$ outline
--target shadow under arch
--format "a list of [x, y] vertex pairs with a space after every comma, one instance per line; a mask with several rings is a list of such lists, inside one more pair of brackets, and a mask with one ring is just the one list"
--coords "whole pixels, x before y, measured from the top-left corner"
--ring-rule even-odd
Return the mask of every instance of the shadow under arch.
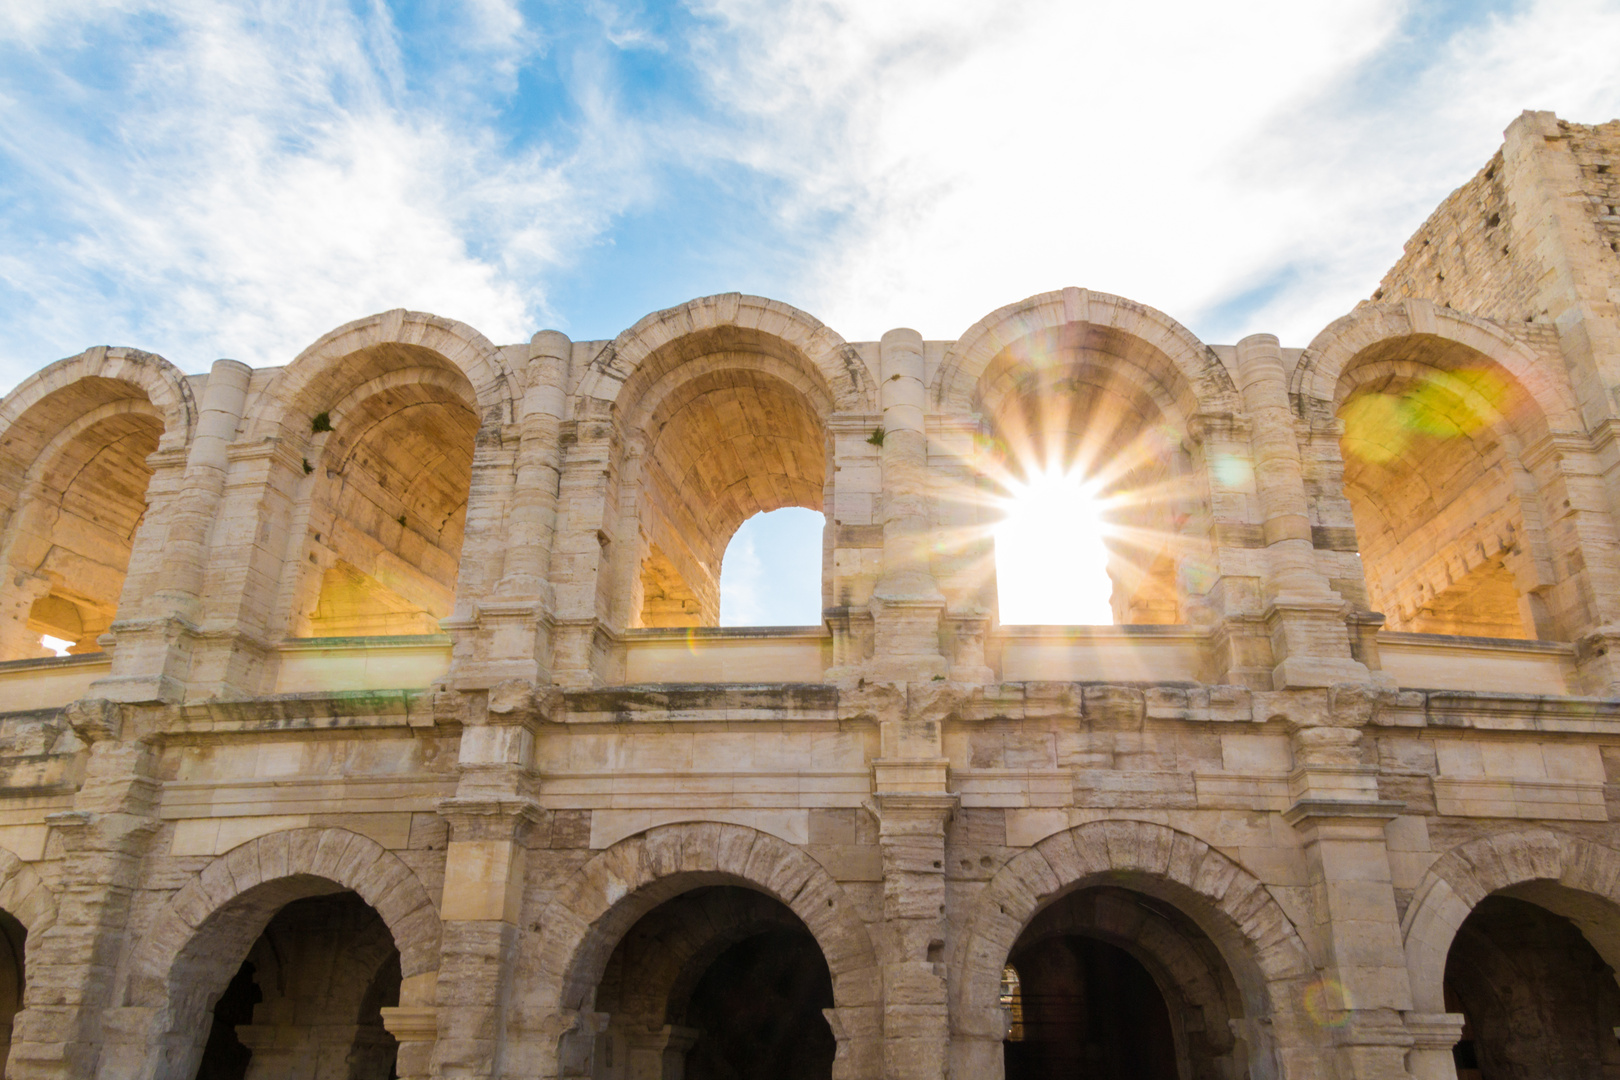
[[1168, 826], [1136, 820], [1111, 819], [1088, 823], [1049, 836], [1010, 859], [992, 878], [971, 908], [954, 954], [951, 995], [953, 1076], [1000, 1077], [1004, 1024], [1000, 1001], [1003, 970], [1015, 945], [1030, 925], [1061, 899], [1093, 886], [1111, 886], [1140, 893], [1166, 904], [1199, 928], [1219, 953], [1235, 983], [1243, 1016], [1234, 1018], [1244, 1031], [1250, 1075], [1258, 1080], [1292, 1072], [1291, 1064], [1328, 1046], [1327, 1034], [1308, 1046], [1285, 1043], [1282, 1035], [1316, 1030], [1305, 1015], [1305, 991], [1319, 978], [1317, 968], [1295, 926], [1262, 882], [1205, 842]]
[[440, 952], [441, 925], [436, 907], [413, 871], [397, 856], [369, 838], [337, 827], [272, 833], [246, 842], [211, 861], [176, 893], [138, 943], [129, 960], [120, 1003], [141, 1021], [121, 1027], [104, 1042], [95, 1074], [105, 1080], [190, 1080], [197, 1068], [209, 1027], [206, 1019], [229, 980], [273, 916], [291, 902], [343, 892], [355, 892], [385, 923], [400, 953], [401, 1005], [423, 1006], [433, 1003]]
[[590, 1024], [596, 990], [612, 954], [627, 931], [657, 906], [693, 889], [720, 884], [759, 891], [788, 907], [818, 944], [831, 975], [835, 1003], [833, 1029], [839, 1045], [832, 1075], [842, 1080], [878, 1075], [881, 1070], [881, 972], [866, 927], [838, 883], [810, 856], [772, 835], [739, 825], [699, 822], [663, 825], [621, 840], [592, 858], [563, 884], [541, 913], [537, 968], [529, 973], [535, 1013], [550, 1016], [538, 1038], [539, 1075], [547, 1080], [570, 1075], [588, 1057], [595, 1030]]

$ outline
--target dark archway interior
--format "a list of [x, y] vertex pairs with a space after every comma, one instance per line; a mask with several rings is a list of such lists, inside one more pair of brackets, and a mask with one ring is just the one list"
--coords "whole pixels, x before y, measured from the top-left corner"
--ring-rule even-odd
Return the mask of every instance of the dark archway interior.
[[8, 913], [0, 910], [0, 1080], [4, 1079], [9, 1054], [13, 1020], [22, 1007], [25, 982], [24, 955], [25, 929], [20, 922]]
[[1589, 1080], [1620, 1075], [1620, 1042], [1614, 1034], [1620, 1022], [1620, 990], [1611, 969], [1572, 921], [1525, 900], [1497, 895], [1483, 899], [1460, 928], [1447, 957], [1446, 978], [1447, 1010], [1461, 1012], [1467, 1022], [1454, 1054], [1459, 1080]]
[[1011, 961], [1021, 983], [1021, 1039], [1005, 1043], [1006, 1080], [1052, 1080], [1082, 1077], [1115, 1080], [1178, 1080], [1174, 1037], [1165, 1000], [1145, 967], [1125, 950], [1094, 938], [1070, 935], [1042, 941], [1014, 954]]
[[1242, 1080], [1250, 1075], [1246, 1049], [1234, 1037], [1232, 1024], [1245, 1016], [1242, 997], [1221, 950], [1198, 924], [1171, 901], [1129, 888], [1107, 885], [1080, 889], [1050, 904], [1030, 921], [1009, 953], [1002, 1004], [1009, 1009], [1012, 1028], [1003, 1047], [1007, 1080], [1072, 1080], [1077, 1077], [1116, 1080]]
[[394, 1080], [397, 1043], [382, 1027], [381, 1008], [398, 1005], [401, 978], [399, 953], [383, 920], [355, 893], [345, 892], [290, 902], [274, 916], [213, 1008], [212, 1025], [196, 1079], [204, 1080]]
[[709, 967], [697, 985], [687, 1012], [687, 1025], [700, 1032], [687, 1060], [686, 1080], [766, 1080], [814, 1080], [829, 1077], [837, 1046], [821, 1010], [833, 1006], [829, 971], [818, 946], [808, 933], [783, 929], [755, 935], [727, 948]]
[[770, 896], [737, 886], [706, 886], [679, 895], [648, 912], [622, 938], [610, 958], [597, 991], [595, 1008], [610, 1018], [596, 1051], [598, 1075], [652, 1077], [683, 1077], [687, 1080], [829, 1080], [837, 1045], [822, 1010], [833, 1007], [832, 977], [818, 943], [792, 910]]

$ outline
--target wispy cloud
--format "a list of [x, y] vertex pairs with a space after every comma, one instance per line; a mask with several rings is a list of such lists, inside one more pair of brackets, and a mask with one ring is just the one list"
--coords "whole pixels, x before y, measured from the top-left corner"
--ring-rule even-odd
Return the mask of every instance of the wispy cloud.
[[1383, 0], [1309, 6], [1286, 2], [1081, 5], [1056, 0], [942, 5], [815, 0], [779, 5], [713, 0], [735, 63], [712, 66], [714, 91], [759, 125], [742, 152], [754, 166], [793, 177], [799, 200], [783, 208], [786, 217], [826, 204], [845, 214], [800, 289], [805, 304], [848, 336], [865, 338], [904, 322], [934, 337], [953, 337], [995, 306], [1071, 283], [1118, 293], [1157, 306], [1219, 340], [1265, 328], [1300, 343], [1367, 293], [1435, 202], [1485, 162], [1508, 122], [1523, 108], [1554, 108], [1575, 119], [1600, 120], [1620, 113], [1620, 5], [1584, 0], [1538, 0], [1492, 14], [1491, 5], [1421, 5]]
[[653, 307], [724, 287], [763, 292], [803, 306], [852, 339], [904, 324], [949, 339], [997, 306], [1070, 283], [1115, 292], [1161, 308], [1213, 341], [1265, 328], [1299, 344], [1366, 295], [1435, 202], [1486, 161], [1507, 122], [1527, 106], [1590, 122], [1620, 114], [1620, 4], [1612, 0], [1392, 0], [1100, 3], [1065, 0], [688, 0], [592, 0], [584, 5], [494, 0], [393, 9], [383, 1], [15, 0], [0, 7], [0, 306], [9, 316], [0, 355], [0, 388], [56, 357], [100, 342], [153, 348], [193, 371], [224, 354], [256, 364], [282, 363], [329, 328], [374, 311], [406, 305], [465, 320], [498, 340], [521, 340], [545, 323], [607, 337]]
[[358, 12], [338, 4], [242, 6], [195, 2], [146, 8], [86, 5], [71, 19], [53, 9], [12, 11], [7, 108], [0, 115], [0, 150], [7, 165], [0, 222], [12, 238], [0, 256], [0, 287], [15, 318], [2, 363], [7, 384], [54, 356], [95, 343], [128, 343], [175, 353], [171, 358], [193, 369], [222, 354], [259, 364], [281, 363], [334, 325], [374, 311], [406, 305], [461, 318], [506, 341], [527, 338], [545, 304], [544, 273], [604, 228], [632, 197], [637, 173], [636, 132], [612, 116], [612, 100], [586, 98], [595, 109], [568, 144], [516, 143], [498, 128], [487, 99], [515, 88], [516, 72], [543, 44], [513, 9], [492, 1], [462, 9], [444, 73], [417, 92], [407, 77], [400, 32], [382, 6]]

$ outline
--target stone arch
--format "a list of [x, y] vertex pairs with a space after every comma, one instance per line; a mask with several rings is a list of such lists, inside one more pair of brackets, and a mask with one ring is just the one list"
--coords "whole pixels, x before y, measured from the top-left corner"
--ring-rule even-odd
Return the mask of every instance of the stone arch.
[[739, 293], [727, 293], [697, 299], [647, 315], [617, 337], [589, 365], [576, 394], [579, 401], [619, 402], [621, 389], [649, 357], [680, 339], [730, 328], [752, 332], [764, 338], [775, 339], [797, 354], [820, 376], [837, 412], [871, 413], [877, 410], [876, 381], [858, 353], [841, 336], [803, 311], [781, 302]]
[[99, 347], [53, 364], [20, 385], [0, 402], [0, 564], [6, 568], [0, 588], [0, 658], [15, 659], [50, 654], [39, 644], [42, 631], [68, 640], [74, 652], [97, 652], [99, 636], [111, 626], [128, 585], [131, 600], [145, 596], [137, 535], [151, 510], [146, 498], [157, 452], [171, 465], [182, 459], [196, 424], [196, 406], [187, 378], [161, 357], [131, 349]]
[[56, 434], [56, 429], [31, 421], [30, 412], [37, 416], [45, 400], [87, 378], [120, 385], [124, 392], [99, 393], [95, 405], [120, 397], [144, 397], [156, 409], [164, 425], [163, 450], [188, 446], [197, 421], [197, 405], [187, 377], [164, 357], [132, 348], [99, 346], [51, 364], [26, 379], [0, 399], [0, 464], [0, 482], [23, 473], [45, 443]]
[[507, 370], [496, 347], [484, 335], [464, 323], [421, 312], [394, 309], [350, 322], [321, 337], [272, 378], [243, 424], [251, 439], [271, 438], [288, 425], [294, 425], [339, 403], [354, 387], [374, 376], [342, 378], [342, 368], [355, 357], [392, 349], [404, 353], [391, 367], [411, 366], [412, 355], [436, 356], [464, 375], [471, 389], [460, 394], [485, 424], [509, 422], [513, 418], [515, 395], [520, 384]]
[[990, 363], [1007, 348], [1029, 336], [1083, 323], [1136, 340], [1163, 355], [1185, 379], [1195, 400], [1185, 402], [1188, 418], [1201, 407], [1229, 407], [1236, 394], [1235, 382], [1212, 350], [1178, 322], [1156, 309], [1113, 295], [1073, 287], [1034, 296], [989, 313], [949, 347], [934, 379], [930, 394], [937, 408], [948, 413], [972, 413], [975, 388]]
[[440, 951], [441, 925], [437, 908], [415, 873], [400, 858], [371, 839], [340, 828], [313, 828], [268, 834], [246, 842], [213, 860], [178, 890], [137, 945], [128, 962], [121, 1005], [144, 1011], [150, 1019], [144, 1030], [131, 1030], [104, 1045], [98, 1075], [160, 1080], [193, 1072], [206, 1028], [203, 1018], [273, 914], [294, 900], [352, 890], [378, 913], [399, 947], [403, 1006], [432, 1004]]
[[[1028, 480], [1031, 471], [1080, 467], [1100, 488], [1107, 510], [1106, 574], [1112, 585], [1113, 623], [1183, 623], [1196, 621], [1212, 578], [1215, 483], [1201, 440], [1192, 437], [1199, 414], [1236, 412], [1239, 403], [1232, 378], [1214, 351], [1161, 312], [1115, 296], [1071, 288], [1028, 298], [988, 315], [949, 347], [929, 390], [935, 408], [950, 416], [975, 419], [987, 428], [989, 442], [958, 464], [964, 484], [986, 479], [1010, 488]], [[1077, 562], [1071, 572], [1103, 575], [1105, 568]], [[997, 589], [997, 600], [1018, 602]]]
[[[1391, 630], [1511, 637], [1569, 638], [1588, 617], [1584, 570], [1565, 572], [1548, 543], [1549, 523], [1559, 518], [1564, 459], [1583, 455], [1583, 421], [1560, 364], [1551, 364], [1499, 324], [1410, 298], [1400, 303], [1364, 304], [1317, 335], [1290, 375], [1297, 408], [1341, 453], [1322, 453], [1310, 462], [1311, 480], [1329, 503], [1323, 516], [1353, 521], [1370, 607], [1385, 612]], [[1607, 536], [1588, 549], [1587, 561], [1595, 566], [1607, 561]], [[1577, 523], [1580, 532], [1612, 532], [1607, 520]]]
[[[1424, 1013], [1445, 1013], [1444, 978], [1448, 954], [1459, 929], [1478, 903], [1493, 893], [1511, 891], [1575, 922], [1605, 962], [1620, 971], [1620, 849], [1545, 828], [1500, 833], [1469, 841], [1450, 849], [1430, 866], [1403, 915], [1402, 932], [1415, 1010]], [[1601, 902], [1601, 908], [1567, 905], [1555, 896], [1534, 891], [1539, 884], [1555, 885]]]
[[[850, 1078], [876, 1075], [880, 1071], [881, 973], [866, 927], [841, 887], [815, 860], [795, 846], [763, 832], [735, 824], [694, 822], [659, 826], [627, 838], [596, 855], [562, 885], [541, 914], [535, 1003], [538, 1012], [555, 1016], [553, 1031], [567, 1038], [590, 1009], [595, 988], [619, 940], [646, 913], [679, 894], [704, 885], [737, 885], [761, 891], [784, 904], [802, 921], [820, 947], [832, 976], [838, 1020], [832, 1025], [841, 1045], [833, 1075]], [[541, 1077], [559, 1076], [561, 1039], [552, 1037], [542, 1047]]]
[[9, 913], [21, 923], [30, 935], [44, 934], [55, 922], [57, 913], [57, 903], [54, 893], [43, 881], [34, 869], [11, 852], [0, 848], [0, 909]]
[[1491, 321], [1415, 298], [1399, 303], [1362, 304], [1321, 331], [1302, 354], [1290, 378], [1291, 394], [1336, 406], [1347, 389], [1341, 382], [1358, 357], [1383, 343], [1412, 338], [1430, 338], [1466, 349], [1498, 364], [1526, 390], [1550, 425], [1559, 430], [1577, 431], [1583, 428], [1571, 389], [1556, 377], [1555, 366], [1546, 364], [1530, 348]]
[[[998, 1054], [1003, 1033], [999, 997], [1003, 966], [1022, 933], [1051, 903], [1088, 885], [1107, 884], [1143, 892], [1173, 905], [1205, 933], [1231, 969], [1248, 1016], [1247, 1028], [1259, 1038], [1258, 1016], [1279, 1019], [1301, 1013], [1304, 987], [1317, 976], [1317, 968], [1295, 926], [1262, 882], [1212, 846], [1191, 835], [1158, 823], [1114, 819], [1091, 822], [1049, 836], [1010, 859], [993, 877], [973, 905], [953, 954], [950, 1003], [957, 1040], [952, 1059], [957, 1075], [978, 1075], [987, 1067], [986, 1052]], [[1271, 1024], [1278, 1032], [1315, 1028], [1302, 1020], [1301, 1024]], [[1266, 1048], [1251, 1046], [1256, 1057], [1266, 1056]]]

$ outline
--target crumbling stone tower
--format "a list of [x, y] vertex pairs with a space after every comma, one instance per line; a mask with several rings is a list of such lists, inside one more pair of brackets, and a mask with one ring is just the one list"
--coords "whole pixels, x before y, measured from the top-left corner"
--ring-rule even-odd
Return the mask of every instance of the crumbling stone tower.
[[[135, 349], [96, 348], [46, 367], [0, 402], [0, 1018], [6, 1078], [659, 1078], [761, 1075], [906, 1080], [1122, 1073], [1183, 1078], [1598, 1077], [1620, 1072], [1620, 836], [1610, 819], [1620, 788], [1620, 454], [1620, 122], [1589, 128], [1527, 112], [1489, 165], [1437, 209], [1372, 297], [1298, 349], [1265, 334], [1211, 347], [1152, 307], [1070, 288], [998, 309], [949, 342], [903, 330], [855, 343], [787, 304], [731, 294], [652, 314], [608, 343], [549, 332], [503, 347], [456, 321], [396, 310], [339, 327], [279, 369], [221, 361], [199, 376]], [[1035, 627], [999, 623], [986, 491], [1007, 449], [1033, 438], [1048, 446], [1104, 445], [1131, 500], [1108, 553], [1116, 626]], [[823, 622], [813, 627], [717, 629], [719, 559], [744, 519], [786, 505], [823, 512]]]

